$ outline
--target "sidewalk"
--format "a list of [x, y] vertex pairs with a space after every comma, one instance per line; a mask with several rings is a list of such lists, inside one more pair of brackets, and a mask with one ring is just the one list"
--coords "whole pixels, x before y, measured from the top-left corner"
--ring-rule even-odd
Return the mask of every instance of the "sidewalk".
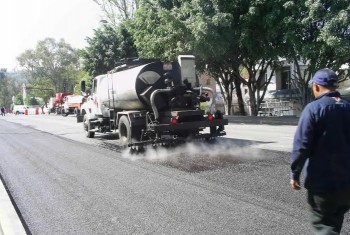
[[256, 124], [277, 125], [291, 125], [295, 126], [298, 124], [299, 118], [300, 117], [292, 116], [273, 116], [269, 117], [261, 116], [242, 116], [224, 115], [224, 118], [228, 119], [229, 123], [234, 123], [239, 124], [243, 123], [244, 124]]

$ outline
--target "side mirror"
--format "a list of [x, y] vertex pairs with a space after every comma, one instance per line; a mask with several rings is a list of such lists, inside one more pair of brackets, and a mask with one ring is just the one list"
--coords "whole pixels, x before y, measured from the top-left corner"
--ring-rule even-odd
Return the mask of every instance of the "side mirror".
[[81, 92], [83, 96], [86, 96], [86, 83], [83, 79], [80, 83]]

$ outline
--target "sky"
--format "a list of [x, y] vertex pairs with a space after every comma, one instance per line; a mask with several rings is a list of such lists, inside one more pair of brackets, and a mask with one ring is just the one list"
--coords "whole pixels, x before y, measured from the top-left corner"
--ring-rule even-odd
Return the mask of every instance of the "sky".
[[0, 0], [0, 68], [6, 68], [9, 72], [20, 68], [16, 58], [27, 49], [35, 49], [38, 42], [48, 37], [54, 38], [57, 41], [62, 38], [75, 49], [87, 47], [86, 37], [93, 37], [93, 30], [100, 26], [103, 14], [98, 5], [92, 0]]

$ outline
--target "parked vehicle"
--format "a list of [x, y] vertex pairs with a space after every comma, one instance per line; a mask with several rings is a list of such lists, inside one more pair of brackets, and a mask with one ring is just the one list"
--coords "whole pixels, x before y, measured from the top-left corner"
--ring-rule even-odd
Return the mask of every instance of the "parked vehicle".
[[[123, 146], [140, 147], [150, 144], [154, 145], [161, 144], [173, 144], [199, 138], [209, 139], [225, 135], [224, 127], [228, 122], [219, 111], [215, 114], [207, 113], [200, 109], [199, 103], [208, 99], [201, 92], [214, 92], [209, 88], [199, 86], [195, 68], [194, 56], [179, 56], [178, 61], [164, 63], [159, 60], [148, 60], [142, 59], [130, 60], [107, 73], [94, 78], [93, 83], [92, 94], [87, 97], [87, 102], [81, 106], [81, 113], [77, 117], [77, 122], [82, 122], [87, 137], [93, 138], [96, 132], [112, 132], [118, 130], [120, 142]], [[81, 82], [81, 90], [85, 93], [85, 83]], [[206, 127], [210, 129], [209, 133], [202, 133]]]
[[28, 109], [28, 106], [22, 105], [14, 105], [13, 108], [12, 113], [16, 114], [16, 115], [20, 114], [24, 114], [26, 109]]

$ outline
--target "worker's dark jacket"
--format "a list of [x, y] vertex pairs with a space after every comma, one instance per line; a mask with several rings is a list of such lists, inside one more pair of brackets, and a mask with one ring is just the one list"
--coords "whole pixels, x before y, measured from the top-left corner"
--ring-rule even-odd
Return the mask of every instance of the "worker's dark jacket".
[[292, 159], [291, 169], [292, 171], [291, 178], [298, 181], [304, 165], [306, 161], [305, 186], [308, 190], [315, 192], [330, 192], [341, 191], [346, 189], [350, 189], [350, 101], [340, 97], [339, 92], [330, 92], [320, 97], [306, 106], [301, 115], [295, 135], [291, 159]]

